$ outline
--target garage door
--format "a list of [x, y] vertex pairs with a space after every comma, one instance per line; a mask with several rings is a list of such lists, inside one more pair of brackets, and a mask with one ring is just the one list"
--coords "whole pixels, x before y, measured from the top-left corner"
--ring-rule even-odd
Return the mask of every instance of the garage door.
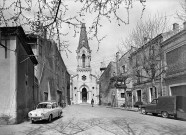
[[186, 85], [182, 85], [178, 86], [170, 87], [171, 89], [172, 96], [186, 96]]

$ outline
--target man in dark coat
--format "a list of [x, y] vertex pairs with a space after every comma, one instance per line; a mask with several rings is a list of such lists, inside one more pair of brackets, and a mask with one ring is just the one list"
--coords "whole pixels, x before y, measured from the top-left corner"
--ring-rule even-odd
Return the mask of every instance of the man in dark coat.
[[92, 98], [91, 102], [92, 108], [94, 104], [94, 100]]

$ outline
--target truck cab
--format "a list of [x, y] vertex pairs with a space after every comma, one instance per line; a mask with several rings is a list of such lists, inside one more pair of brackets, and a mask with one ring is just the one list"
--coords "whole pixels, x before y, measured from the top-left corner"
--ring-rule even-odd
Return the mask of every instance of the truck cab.
[[[146, 114], [148, 112], [154, 114], [152, 115], [156, 115], [157, 111], [156, 111], [158, 100], [159, 99], [154, 99], [150, 104], [144, 105], [143, 104], [142, 108], [145, 108]], [[143, 112], [144, 114], [144, 109]]]
[[141, 113], [143, 114], [152, 113], [152, 115], [156, 115], [160, 114], [163, 116], [161, 117], [167, 118], [169, 115], [176, 116], [176, 97], [174, 96], [168, 96], [164, 97], [158, 97], [158, 99], [154, 99], [150, 104], [144, 105], [141, 106]]

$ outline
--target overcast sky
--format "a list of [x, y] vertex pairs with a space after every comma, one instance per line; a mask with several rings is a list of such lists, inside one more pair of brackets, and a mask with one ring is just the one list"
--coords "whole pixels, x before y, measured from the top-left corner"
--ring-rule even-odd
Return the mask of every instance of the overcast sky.
[[[92, 57], [91, 61], [92, 73], [95, 74], [99, 73], [99, 69], [101, 65], [101, 62], [104, 61], [106, 65], [108, 65], [110, 61], [114, 61], [115, 59], [115, 55], [118, 50], [118, 46], [121, 46], [123, 40], [127, 37], [128, 37], [131, 32], [135, 27], [137, 22], [146, 20], [149, 16], [153, 16], [156, 14], [162, 15], [166, 15], [168, 23], [167, 22], [167, 27], [172, 28], [172, 24], [176, 22], [182, 25], [183, 21], [182, 23], [177, 17], [176, 13], [180, 11], [180, 3], [186, 1], [184, 0], [146, 0], [146, 4], [145, 2], [146, 7], [143, 14], [142, 18], [141, 20], [141, 15], [143, 7], [140, 3], [139, 0], [133, 0], [133, 7], [130, 11], [129, 18], [129, 24], [127, 25], [123, 24], [119, 26], [116, 20], [112, 19], [111, 23], [105, 19], [103, 19], [101, 23], [103, 27], [97, 31], [99, 31], [99, 37], [106, 35], [106, 37], [101, 43], [99, 47], [99, 50], [97, 52], [98, 46], [98, 45], [97, 41], [93, 40], [89, 41], [89, 45], [92, 51]], [[76, 37], [73, 37], [74, 33], [73, 28], [69, 29], [68, 27], [62, 27], [64, 28], [60, 31], [64, 33], [70, 32], [69, 33], [69, 34], [61, 39], [62, 40], [68, 40], [70, 45], [69, 50], [73, 53], [68, 53], [68, 57], [67, 57], [65, 52], [61, 52], [62, 56], [63, 59], [66, 65], [69, 72], [72, 73], [76, 73], [77, 64], [76, 55], [76, 50], [78, 46], [79, 40], [79, 36], [80, 32]], [[68, 6], [69, 11], [66, 13], [66, 17], [72, 17], [78, 13], [75, 12], [79, 11], [80, 7], [81, 7], [80, 3], [75, 3], [74, 1], [76, 0], [65, 0], [65, 1]], [[88, 14], [82, 18], [82, 21], [86, 24], [87, 30], [91, 25], [91, 23], [95, 15], [96, 14]], [[27, 13], [26, 15], [32, 17], [34, 12], [38, 11], [38, 5], [37, 1], [34, 1], [33, 5], [34, 5], [33, 11]], [[123, 18], [127, 20], [126, 13], [126, 9], [122, 6], [120, 6], [119, 15]], [[12, 1], [6, 1], [7, 6], [9, 6]], [[7, 11], [7, 15], [11, 15], [11, 11]], [[24, 27], [25, 31], [28, 28]], [[2, 4], [2, 1], [0, 1], [0, 4]], [[46, 0], [49, 1], [51, 0]]]
[[[98, 43], [95, 41], [89, 41], [89, 45], [92, 51], [92, 58], [91, 65], [93, 70], [93, 74], [99, 73], [100, 63], [101, 61], [105, 61], [106, 65], [110, 62], [110, 61], [115, 60], [115, 55], [118, 49], [117, 49], [121, 44], [122, 40], [123, 40], [128, 36], [135, 26], [138, 21], [140, 20], [141, 16], [142, 7], [139, 1], [135, 1], [133, 5], [133, 7], [130, 12], [130, 23], [131, 24], [118, 26], [119, 25], [115, 22], [117, 21], [112, 21], [112, 23], [108, 23], [110, 22], [104, 20], [102, 23], [103, 27], [100, 30], [100, 35], [107, 35], [107, 37], [101, 42], [100, 47], [98, 52], [97, 53]], [[152, 16], [157, 13], [162, 14], [167, 16], [168, 23], [167, 26], [172, 28], [172, 24], [176, 22], [182, 25], [183, 22], [182, 22], [177, 19], [176, 12], [180, 10], [180, 2], [185, 0], [146, 0], [146, 8], [143, 15], [142, 19], [145, 20], [148, 16]], [[64, 39], [69, 39], [70, 46], [69, 49], [73, 52], [68, 54], [68, 59], [65, 54], [66, 53], [62, 53], [62, 56], [67, 67], [70, 72], [71, 73], [75, 73], [77, 68], [76, 51], [79, 41], [79, 35], [78, 35], [74, 38], [72, 33], [71, 33]], [[91, 15], [90, 15], [83, 18], [87, 28], [90, 26]], [[72, 0], [70, 3], [74, 10], [79, 7], [78, 6], [78, 5], [73, 4]], [[126, 13], [124, 7], [122, 11], [121, 9], [121, 15]]]

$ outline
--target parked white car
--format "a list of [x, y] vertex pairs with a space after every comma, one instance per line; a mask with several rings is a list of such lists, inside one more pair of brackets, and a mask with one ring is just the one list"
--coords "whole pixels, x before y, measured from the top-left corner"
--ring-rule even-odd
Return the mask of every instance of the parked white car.
[[42, 102], [38, 104], [36, 109], [32, 111], [29, 112], [28, 115], [31, 120], [32, 123], [36, 122], [34, 121], [48, 120], [48, 122], [51, 122], [53, 118], [60, 117], [61, 117], [61, 116], [63, 112], [61, 107], [57, 105], [57, 103], [52, 101], [48, 101], [46, 102]]

